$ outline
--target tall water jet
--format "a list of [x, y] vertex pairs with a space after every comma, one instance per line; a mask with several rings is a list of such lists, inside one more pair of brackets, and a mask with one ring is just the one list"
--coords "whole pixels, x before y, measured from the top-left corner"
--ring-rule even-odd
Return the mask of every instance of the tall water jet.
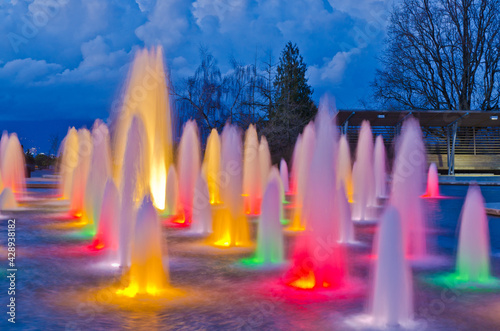
[[172, 136], [170, 106], [166, 77], [163, 61], [163, 52], [161, 46], [149, 50], [145, 49], [137, 52], [129, 73], [128, 80], [120, 110], [113, 119], [114, 131], [113, 140], [114, 162], [114, 176], [118, 187], [122, 186], [121, 179], [122, 169], [125, 165], [125, 152], [128, 133], [134, 117], [140, 118], [145, 129], [144, 133], [148, 146], [147, 163], [149, 168], [147, 172], [148, 177], [141, 180], [147, 181], [150, 188], [154, 205], [162, 211], [165, 207], [165, 201], [167, 169], [172, 162]]
[[310, 172], [311, 162], [315, 150], [316, 138], [314, 123], [312, 122], [305, 127], [300, 145], [297, 169], [297, 192], [295, 198], [295, 210], [289, 228], [292, 231], [303, 231], [306, 227], [306, 221], [302, 214], [303, 212], [306, 188], [308, 184]]
[[439, 189], [439, 183], [437, 167], [435, 163], [431, 163], [429, 167], [427, 179], [427, 188], [426, 192], [425, 197], [435, 198], [440, 196]]
[[135, 228], [132, 247], [132, 261], [129, 274], [129, 281], [128, 285], [125, 289], [117, 291], [117, 294], [133, 297], [137, 295], [143, 295], [158, 296], [167, 288], [169, 280], [168, 273], [168, 266], [164, 266], [163, 262], [162, 243], [162, 233], [157, 213], [151, 201], [149, 196], [145, 196], [137, 213], [137, 217], [135, 223]]
[[479, 187], [475, 185], [470, 185], [462, 210], [460, 222], [460, 229], [456, 270], [457, 276], [462, 282], [473, 283], [483, 283], [491, 280], [490, 269], [490, 243], [488, 223], [484, 205], [484, 200]]
[[296, 141], [294, 148], [292, 159], [292, 166], [289, 185], [289, 193], [293, 195], [297, 194], [298, 178], [297, 180], [298, 175], [298, 171], [300, 160], [300, 154], [302, 143], [302, 134], [299, 134]]
[[373, 217], [370, 212], [372, 207], [376, 205], [374, 173], [373, 150], [373, 138], [371, 128], [368, 121], [363, 121], [360, 131], [358, 141], [356, 152], [356, 164], [355, 171], [353, 171], [353, 186], [354, 190], [353, 195], [354, 204], [353, 213], [353, 219], [360, 221], [371, 220]]
[[[284, 278], [284, 282], [291, 286], [304, 289], [321, 288], [337, 288], [344, 283], [346, 276], [346, 270], [343, 249], [338, 243], [339, 233], [339, 224], [335, 220], [335, 207], [333, 201], [335, 201], [335, 180], [334, 171], [335, 149], [333, 135], [333, 126], [329, 115], [320, 104], [320, 110], [317, 116], [318, 132], [309, 172], [304, 204], [304, 217], [307, 221], [307, 227], [297, 240], [293, 256], [293, 265]], [[325, 242], [328, 248], [325, 250]]]
[[99, 217], [97, 233], [91, 247], [97, 250], [106, 250], [107, 259], [111, 263], [118, 263], [119, 228], [120, 198], [118, 191], [112, 179], [108, 179], [105, 185]]
[[246, 214], [260, 214], [260, 203], [262, 184], [260, 173], [259, 148], [259, 144], [257, 132], [255, 126], [251, 124], [245, 134], [243, 170], [243, 186], [244, 208]]
[[207, 235], [212, 233], [212, 213], [210, 201], [210, 196], [207, 183], [202, 172], [197, 178], [193, 199], [193, 214], [191, 227], [190, 232], [196, 234], [203, 235]]
[[119, 235], [119, 250], [120, 266], [125, 267], [130, 265], [130, 246], [132, 230], [134, 229], [136, 213], [138, 205], [142, 200], [145, 195], [149, 193], [149, 177], [148, 173], [149, 169], [148, 160], [147, 156], [149, 155], [147, 139], [145, 133], [145, 129], [140, 118], [134, 115], [128, 134], [120, 183], [121, 201]]
[[375, 193], [377, 198], [383, 198], [387, 196], [387, 186], [386, 163], [386, 154], [383, 137], [381, 135], [377, 135], [375, 143], [374, 156], [374, 164], [375, 186]]
[[412, 321], [413, 315], [413, 296], [411, 272], [404, 253], [404, 244], [401, 220], [398, 212], [395, 207], [389, 206], [382, 217], [382, 221], [377, 236], [375, 243], [377, 260], [375, 266], [374, 275], [373, 290], [370, 303], [370, 313], [373, 324], [383, 327], [397, 325], [405, 325]]
[[216, 211], [213, 221], [213, 233], [210, 241], [216, 246], [226, 247], [235, 246], [245, 246], [250, 244], [248, 223], [243, 212], [242, 189], [242, 156], [241, 135], [237, 128], [227, 123], [224, 129], [222, 135], [221, 171], [224, 175], [225, 182], [221, 189], [221, 196], [223, 203]]
[[344, 187], [349, 201], [352, 201], [353, 197], [352, 173], [352, 169], [350, 148], [345, 134], [340, 137], [337, 159], [337, 172], [336, 177], [337, 189]]
[[1, 166], [0, 164], [3, 186], [5, 188], [10, 188], [18, 200], [23, 197], [25, 193], [25, 160], [23, 151], [16, 133], [11, 133], [3, 148], [3, 154], [1, 157]]
[[217, 204], [221, 203], [220, 194], [220, 161], [221, 155], [220, 139], [218, 133], [216, 129], [212, 129], [207, 141], [204, 159], [204, 169], [205, 177], [207, 181], [208, 188], [210, 195], [210, 204]]
[[401, 218], [405, 248], [406, 254], [416, 259], [420, 259], [426, 257], [426, 243], [425, 228], [423, 206], [420, 196], [423, 194], [425, 182], [424, 181], [426, 161], [426, 153], [419, 123], [416, 119], [410, 118], [403, 123], [402, 132], [397, 142], [393, 174], [392, 187], [390, 202], [398, 211]]
[[267, 184], [268, 180], [269, 173], [271, 169], [271, 157], [267, 140], [263, 135], [260, 140], [259, 149], [259, 160], [260, 170], [259, 174], [261, 181], [261, 194], [259, 198], [262, 199], [262, 195]]
[[87, 231], [91, 234], [95, 234], [97, 230], [97, 223], [99, 219], [106, 182], [112, 176], [111, 167], [111, 158], [109, 134], [108, 127], [98, 119], [94, 124], [92, 131], [92, 143], [93, 149], [90, 164], [91, 171], [89, 172], [84, 199], [84, 205], [82, 218], [87, 224]]
[[200, 172], [200, 144], [198, 136], [198, 129], [195, 121], [189, 121], [185, 124], [179, 147], [177, 165], [177, 169], [179, 176], [179, 218], [177, 222], [187, 225], [191, 224], [193, 209], [193, 199], [196, 182]]
[[58, 171], [61, 177], [59, 193], [62, 199], [70, 199], [73, 187], [74, 171], [79, 161], [79, 148], [78, 133], [76, 129], [73, 127], [68, 129], [67, 135], [64, 138], [60, 148], [59, 155]]
[[354, 225], [352, 221], [352, 217], [351, 208], [344, 188], [342, 183], [340, 189], [337, 190], [336, 194], [335, 205], [336, 203], [335, 209], [339, 218], [339, 223], [340, 229], [339, 234], [339, 243], [351, 243], [355, 242], [354, 229]]
[[282, 210], [282, 190], [279, 176], [272, 175], [268, 183], [262, 200], [261, 213], [259, 220], [257, 234], [257, 246], [255, 254], [251, 258], [242, 260], [242, 264], [253, 265], [258, 265], [266, 267], [284, 263], [283, 233], [281, 224]]
[[166, 215], [176, 215], [178, 211], [177, 208], [178, 204], [179, 186], [177, 174], [175, 167], [171, 165], [168, 171], [166, 189], [166, 198], [165, 209], [164, 211]]
[[70, 200], [70, 204], [69, 211], [70, 215], [77, 217], [83, 216], [84, 200], [88, 178], [90, 170], [91, 160], [93, 149], [92, 141], [90, 132], [86, 129], [80, 129], [78, 132], [78, 162], [73, 172], [73, 176]]
[[286, 161], [283, 159], [281, 159], [280, 164], [280, 168], [279, 168], [281, 180], [283, 185], [283, 188], [285, 192], [289, 192], [290, 191], [289, 182], [289, 176], [288, 167]]

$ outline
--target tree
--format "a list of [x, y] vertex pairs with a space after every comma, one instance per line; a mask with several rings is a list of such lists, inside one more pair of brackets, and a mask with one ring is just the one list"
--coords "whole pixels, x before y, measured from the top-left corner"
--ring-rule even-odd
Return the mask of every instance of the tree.
[[274, 82], [275, 94], [273, 107], [269, 107], [268, 122], [263, 131], [267, 138], [276, 161], [281, 157], [290, 158], [294, 143], [296, 139], [307, 123], [313, 119], [317, 112], [317, 108], [311, 98], [313, 91], [308, 84], [306, 76], [307, 67], [302, 57], [296, 44], [288, 42], [281, 54], [276, 71], [276, 76]]
[[451, 110], [467, 110], [474, 109], [487, 110], [498, 109], [500, 94], [500, 0], [402, 0], [399, 6], [394, 7], [389, 24], [386, 48], [380, 60], [383, 68], [377, 71], [373, 85], [375, 98], [385, 106], [391, 108]]

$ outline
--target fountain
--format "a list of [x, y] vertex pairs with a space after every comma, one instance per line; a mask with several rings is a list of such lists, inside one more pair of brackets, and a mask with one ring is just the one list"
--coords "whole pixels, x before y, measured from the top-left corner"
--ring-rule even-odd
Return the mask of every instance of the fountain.
[[18, 208], [18, 205], [13, 192], [11, 188], [7, 187], [8, 188], [3, 189], [0, 194], [0, 211], [10, 210], [14, 210]]
[[356, 152], [356, 167], [354, 167], [353, 176], [353, 186], [354, 190], [353, 195], [354, 204], [353, 209], [353, 219], [357, 221], [362, 221], [373, 220], [374, 216], [372, 212], [372, 207], [376, 206], [375, 186], [374, 175], [373, 148], [373, 138], [371, 128], [368, 121], [363, 121], [360, 131], [358, 141]]
[[2, 154], [0, 157], [1, 164], [0, 165], [2, 179], [3, 189], [10, 188], [12, 192], [18, 200], [23, 198], [26, 189], [25, 180], [25, 160], [23, 151], [17, 135], [13, 132], [9, 137], [5, 131], [2, 137]]
[[243, 186], [244, 208], [246, 214], [253, 214], [255, 215], [260, 213], [259, 206], [260, 208], [261, 188], [262, 183], [260, 174], [259, 147], [259, 143], [257, 133], [254, 125], [250, 125], [245, 134], [243, 173]]
[[128, 134], [134, 117], [138, 117], [142, 121], [144, 128], [144, 133], [148, 147], [148, 151], [146, 163], [149, 167], [146, 178], [140, 180], [147, 181], [150, 188], [154, 205], [161, 210], [165, 209], [167, 169], [172, 162], [172, 136], [169, 98], [163, 61], [163, 52], [161, 47], [157, 47], [150, 50], [144, 50], [137, 52], [128, 77], [128, 83], [124, 92], [123, 102], [119, 111], [113, 114], [113, 127], [114, 177], [118, 187], [122, 187], [121, 178], [125, 164], [125, 151]]
[[174, 165], [172, 164], [168, 170], [166, 186], [166, 200], [164, 213], [169, 216], [176, 215], [178, 211], [177, 209], [178, 205], [179, 186], [178, 182], [177, 173]]
[[[73, 176], [70, 199], [69, 214], [75, 217], [80, 217], [83, 215], [84, 201], [88, 177], [89, 175], [93, 148], [91, 134], [87, 129], [80, 129], [78, 132], [78, 145], [79, 143], [78, 152], [78, 162], [73, 172]], [[86, 220], [82, 220], [83, 224], [86, 224]]]
[[413, 316], [413, 296], [411, 270], [405, 258], [404, 249], [404, 243], [402, 229], [402, 223], [396, 208], [389, 206], [384, 213], [375, 241], [375, 252], [377, 259], [374, 270], [373, 288], [369, 307], [371, 320], [371, 324], [382, 327], [398, 325], [404, 326], [409, 324], [412, 320]]
[[257, 234], [257, 246], [255, 255], [250, 258], [242, 260], [242, 263], [246, 265], [268, 267], [276, 265], [281, 265], [284, 261], [283, 235], [281, 222], [282, 212], [282, 198], [283, 190], [280, 182], [280, 178], [275, 167], [272, 172], [274, 173], [270, 179], [266, 187], [262, 202], [261, 213], [259, 220]]
[[305, 195], [303, 216], [307, 223], [307, 228], [297, 239], [294, 251], [292, 268], [284, 275], [284, 282], [290, 286], [303, 289], [324, 288], [337, 288], [343, 285], [346, 279], [346, 269], [343, 250], [338, 243], [339, 233], [339, 224], [335, 220], [335, 178], [334, 174], [335, 144], [333, 137], [333, 127], [330, 115], [326, 112], [327, 107], [321, 105], [316, 120], [318, 130], [307, 182], [307, 190]]
[[353, 197], [352, 196], [353, 192], [352, 181], [352, 168], [351, 160], [349, 143], [348, 143], [346, 135], [342, 135], [340, 138], [337, 159], [337, 172], [336, 177], [337, 189], [339, 189], [343, 186], [345, 189], [347, 195], [348, 201], [352, 201]]
[[354, 225], [352, 221], [352, 217], [351, 208], [344, 188], [342, 183], [340, 189], [337, 190], [336, 194], [335, 205], [336, 203], [335, 209], [339, 218], [340, 229], [339, 234], [339, 242], [344, 244], [355, 243], [354, 230]]
[[294, 149], [292, 160], [292, 168], [289, 185], [289, 194], [294, 195], [297, 193], [297, 188], [298, 182], [297, 178], [298, 174], [298, 170], [300, 161], [300, 154], [302, 143], [302, 134], [299, 134], [295, 144]]
[[145, 133], [145, 129], [139, 117], [134, 116], [128, 134], [125, 152], [120, 184], [121, 200], [120, 220], [119, 231], [119, 248], [120, 266], [125, 267], [130, 265], [130, 246], [132, 231], [134, 228], [135, 217], [137, 210], [137, 206], [145, 195], [149, 193], [149, 177], [148, 173], [149, 169], [148, 160], [148, 143]]
[[63, 141], [60, 148], [59, 155], [58, 171], [61, 177], [60, 186], [60, 195], [62, 199], [70, 199], [72, 192], [73, 183], [74, 175], [74, 171], [79, 161], [79, 150], [78, 133], [76, 129], [73, 127], [68, 129], [68, 132]]
[[215, 210], [213, 221], [213, 232], [209, 241], [214, 245], [219, 247], [246, 246], [250, 245], [249, 229], [247, 221], [243, 212], [242, 189], [242, 156], [241, 135], [238, 129], [232, 125], [227, 124], [222, 133], [221, 172], [223, 180], [221, 183], [221, 196], [223, 204]]
[[179, 181], [178, 185], [179, 191], [179, 214], [175, 222], [185, 225], [189, 225], [192, 221], [193, 205], [193, 200], [196, 182], [200, 172], [200, 143], [198, 137], [198, 129], [195, 121], [189, 121], [185, 124], [179, 147], [177, 165], [177, 169], [179, 177]]
[[212, 205], [221, 203], [220, 196], [220, 185], [219, 181], [220, 171], [220, 139], [218, 133], [216, 129], [212, 129], [207, 141], [204, 159], [204, 171], [210, 195], [210, 202]]
[[437, 167], [435, 163], [431, 163], [429, 167], [427, 179], [427, 189], [425, 194], [424, 197], [435, 198], [440, 197], [439, 188], [439, 183]]
[[261, 195], [259, 198], [261, 199], [268, 181], [268, 178], [271, 167], [271, 157], [267, 140], [263, 135], [260, 140], [259, 151], [259, 161], [260, 169], [259, 174], [261, 181]]
[[190, 231], [191, 233], [204, 236], [212, 233], [212, 213], [210, 201], [210, 196], [207, 183], [203, 174], [204, 173], [200, 173], [197, 180], [194, 192], [193, 205], [193, 214], [191, 227]]
[[490, 269], [490, 253], [488, 221], [485, 210], [484, 204], [484, 200], [479, 187], [475, 185], [470, 185], [462, 210], [460, 222], [460, 227], [456, 271], [457, 277], [460, 281], [468, 283], [484, 283], [491, 280]]
[[403, 241], [405, 245], [407, 255], [415, 259], [422, 259], [427, 256], [426, 249], [426, 241], [423, 205], [420, 197], [424, 190], [424, 180], [426, 160], [426, 153], [422, 137], [422, 133], [418, 121], [413, 118], [409, 118], [403, 123], [402, 132], [397, 142], [393, 173], [392, 190], [390, 199], [390, 203], [397, 209], [401, 218], [403, 233]]
[[280, 175], [281, 179], [285, 193], [288, 193], [290, 190], [289, 184], [289, 180], [288, 167], [286, 161], [283, 159], [281, 159], [280, 164], [280, 169], [279, 167]]
[[107, 126], [98, 119], [94, 124], [92, 131], [92, 142], [93, 150], [90, 163], [90, 167], [91, 171], [89, 172], [83, 204], [83, 213], [82, 218], [87, 224], [85, 231], [92, 235], [96, 233], [105, 187], [107, 181], [111, 176], [111, 155], [109, 143], [109, 134]]
[[387, 195], [387, 186], [386, 163], [386, 154], [383, 137], [379, 134], [376, 138], [374, 152], [374, 164], [375, 186], [375, 193], [377, 198], [385, 198]]
[[312, 156], [315, 149], [316, 139], [316, 135], [313, 121], [305, 127], [300, 144], [300, 149], [296, 152], [298, 152], [297, 160], [298, 159], [296, 178], [297, 183], [295, 201], [294, 199], [295, 206], [295, 210], [291, 220], [291, 223], [287, 230], [294, 231], [303, 231], [306, 227], [306, 221], [302, 214], [304, 206], [305, 194], [309, 179]]
[[132, 297], [139, 295], [144, 295], [159, 296], [168, 286], [169, 279], [168, 274], [168, 266], [164, 266], [163, 260], [164, 256], [162, 252], [162, 233], [159, 222], [157, 213], [153, 205], [149, 196], [145, 196], [138, 211], [136, 220], [132, 246], [132, 261], [128, 277], [128, 286], [124, 289], [118, 290], [116, 294]]
[[105, 188], [103, 193], [102, 204], [100, 211], [97, 233], [95, 238], [91, 246], [91, 249], [100, 250], [106, 250], [107, 259], [112, 263], [116, 263], [118, 262], [119, 228], [120, 197], [117, 189], [112, 179], [108, 179], [105, 184]]

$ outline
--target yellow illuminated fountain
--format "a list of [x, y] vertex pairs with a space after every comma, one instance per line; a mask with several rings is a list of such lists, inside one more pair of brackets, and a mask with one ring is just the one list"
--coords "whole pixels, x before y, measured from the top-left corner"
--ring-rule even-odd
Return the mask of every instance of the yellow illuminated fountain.
[[250, 125], [245, 134], [245, 138], [243, 158], [244, 158], [243, 165], [243, 186], [244, 208], [246, 214], [260, 214], [260, 203], [262, 186], [261, 175], [260, 177], [261, 166], [259, 160], [259, 142], [257, 132], [254, 125]]
[[132, 297], [139, 295], [148, 295], [157, 296], [162, 294], [167, 287], [169, 282], [167, 266], [163, 266], [163, 258], [161, 242], [161, 231], [157, 213], [150, 200], [148, 195], [143, 200], [137, 214], [137, 218], [135, 224], [134, 238], [132, 240], [132, 259], [129, 274], [124, 276], [128, 278], [128, 287], [118, 290], [116, 294]]
[[133, 116], [139, 117], [144, 125], [149, 147], [148, 152], [148, 163], [150, 168], [146, 179], [150, 187], [154, 205], [162, 211], [165, 207], [165, 201], [167, 170], [172, 162], [172, 140], [170, 108], [163, 59], [163, 52], [161, 46], [150, 50], [143, 50], [138, 52], [134, 60], [133, 66], [130, 72], [121, 110], [114, 117], [115, 133], [113, 141], [114, 155], [114, 176], [118, 187], [120, 187], [122, 168], [124, 164], [125, 144]]
[[219, 172], [220, 170], [220, 155], [221, 151], [220, 140], [218, 133], [216, 129], [212, 129], [212, 130], [208, 138], [205, 152], [203, 169], [207, 182], [210, 198], [210, 202], [212, 205], [221, 203], [220, 194]]
[[[78, 132], [78, 161], [76, 167], [74, 168], [70, 200], [70, 215], [77, 217], [81, 217], [83, 213], [84, 196], [86, 191], [87, 181], [90, 169], [91, 159], [93, 149], [91, 135], [87, 129], [80, 129]], [[86, 223], [84, 220], [82, 223]]]
[[213, 222], [213, 233], [209, 240], [211, 244], [221, 247], [242, 246], [246, 246], [250, 245], [249, 230], [248, 224], [245, 216], [243, 212], [242, 185], [241, 135], [238, 129], [228, 123], [224, 129], [222, 135], [221, 172], [224, 176], [224, 182], [221, 188], [221, 195], [223, 204], [215, 210]]
[[78, 134], [76, 129], [73, 127], [69, 129], [68, 128], [68, 132], [61, 145], [60, 153], [60, 161], [58, 164], [58, 171], [61, 177], [60, 186], [60, 195], [62, 199], [69, 199], [71, 195], [73, 183], [73, 174], [76, 167], [78, 163], [79, 157], [79, 147]]

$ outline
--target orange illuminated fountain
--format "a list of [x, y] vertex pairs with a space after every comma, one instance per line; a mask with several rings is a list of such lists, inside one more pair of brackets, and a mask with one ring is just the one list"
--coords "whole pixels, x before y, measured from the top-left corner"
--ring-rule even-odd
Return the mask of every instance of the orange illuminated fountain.
[[147, 178], [143, 178], [150, 188], [154, 205], [161, 210], [165, 209], [166, 193], [167, 170], [172, 162], [172, 141], [170, 107], [168, 95], [165, 71], [163, 61], [163, 52], [160, 46], [149, 50], [141, 50], [136, 55], [128, 79], [128, 84], [125, 90], [122, 107], [114, 116], [113, 122], [114, 132], [113, 140], [114, 164], [114, 176], [118, 187], [122, 187], [121, 178], [125, 161], [124, 157], [128, 132], [134, 117], [138, 117], [143, 124], [145, 137], [148, 145], [147, 160], [148, 167]]
[[0, 148], [1, 152], [0, 159], [0, 170], [1, 177], [0, 182], [1, 190], [9, 189], [13, 194], [17, 200], [22, 199], [25, 193], [26, 186], [25, 183], [25, 160], [23, 151], [17, 135], [13, 133], [9, 135], [5, 132], [4, 132], [1, 139]]
[[256, 129], [254, 125], [250, 125], [246, 132], [245, 136], [243, 170], [243, 186], [244, 208], [246, 214], [260, 214], [260, 202], [262, 186], [261, 175], [260, 176], [261, 167], [259, 159], [260, 154], [259, 151], [259, 142]]
[[[93, 146], [90, 132], [86, 129], [80, 129], [78, 132], [78, 161], [75, 169], [74, 167], [71, 191], [69, 211], [70, 215], [76, 217], [81, 217], [83, 213], [83, 208], [85, 192], [90, 169]], [[82, 225], [87, 223], [86, 221], [82, 221]]]
[[[295, 207], [294, 213], [292, 217], [290, 225], [287, 229], [291, 231], [303, 231], [306, 227], [306, 219], [302, 216], [306, 195], [306, 189], [308, 185], [312, 155], [315, 149], [316, 139], [316, 135], [313, 121], [305, 127], [300, 144], [299, 151], [295, 151], [300, 155], [293, 159], [299, 163], [293, 167], [297, 167], [296, 174], [296, 193], [294, 201]], [[298, 139], [297, 143], [299, 143]]]
[[350, 149], [347, 139], [346, 135], [342, 135], [340, 138], [337, 159], [337, 179], [336, 181], [337, 185], [337, 189], [344, 187], [347, 195], [348, 201], [352, 201], [353, 197], [352, 176], [352, 169]]
[[203, 169], [207, 183], [210, 196], [210, 202], [212, 205], [221, 203], [220, 194], [220, 162], [221, 154], [220, 139], [218, 133], [216, 129], [212, 129], [212, 130], [208, 138], [205, 152]]
[[200, 144], [198, 136], [198, 129], [195, 121], [189, 121], [185, 124], [179, 147], [177, 163], [177, 167], [179, 191], [179, 199], [178, 216], [174, 221], [187, 226], [192, 222], [193, 204], [193, 200], [195, 187], [200, 171]]
[[250, 245], [249, 230], [248, 223], [243, 212], [242, 185], [242, 156], [241, 135], [238, 129], [232, 125], [227, 124], [224, 129], [222, 135], [221, 171], [224, 175], [224, 185], [221, 185], [221, 196], [223, 204], [215, 210], [213, 222], [213, 232], [210, 238], [210, 243], [219, 247], [244, 246]]
[[176, 215], [177, 211], [179, 190], [177, 172], [174, 165], [171, 165], [168, 171], [166, 187], [166, 198], [165, 209], [164, 211], [165, 215]]
[[163, 259], [165, 255], [162, 251], [162, 240], [161, 229], [157, 213], [148, 195], [143, 200], [137, 214], [132, 240], [132, 256], [129, 274], [125, 276], [128, 281], [128, 287], [118, 290], [116, 294], [132, 297], [148, 295], [151, 296], [160, 296], [168, 287], [169, 282], [168, 271], [168, 265], [164, 265]]
[[307, 221], [307, 228], [297, 239], [293, 257], [293, 267], [284, 275], [284, 282], [292, 287], [303, 289], [336, 288], [340, 287], [346, 282], [346, 269], [343, 249], [338, 242], [339, 234], [339, 224], [335, 220], [335, 207], [333, 202], [336, 198], [334, 167], [334, 158], [335, 144], [333, 131], [334, 127], [330, 116], [321, 104], [316, 121], [318, 129], [318, 136], [313, 153], [308, 180], [307, 190], [305, 195], [303, 216]]

